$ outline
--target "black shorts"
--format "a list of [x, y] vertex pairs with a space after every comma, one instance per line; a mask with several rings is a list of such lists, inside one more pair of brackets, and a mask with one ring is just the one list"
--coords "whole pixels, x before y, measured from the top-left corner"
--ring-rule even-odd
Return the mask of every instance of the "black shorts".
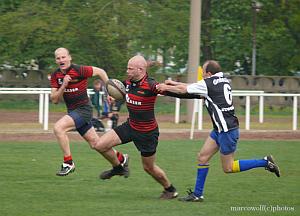
[[82, 137], [92, 126], [91, 120], [92, 118], [92, 107], [88, 105], [83, 105], [85, 106], [81, 106], [73, 110], [68, 110], [68, 115], [74, 120], [76, 129], [80, 134]]
[[133, 142], [138, 150], [140, 151], [142, 156], [147, 157], [154, 155], [156, 152], [157, 144], [158, 146], [159, 129], [157, 128], [151, 131], [147, 132], [140, 132], [130, 127], [128, 120], [121, 125], [117, 127], [114, 129], [117, 134], [121, 140], [122, 144], [124, 144], [133, 141]]

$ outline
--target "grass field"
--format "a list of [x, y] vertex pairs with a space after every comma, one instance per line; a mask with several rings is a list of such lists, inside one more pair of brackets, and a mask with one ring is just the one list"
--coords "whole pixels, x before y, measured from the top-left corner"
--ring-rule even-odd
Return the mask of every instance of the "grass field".
[[[0, 215], [24, 216], [65, 215], [82, 216], [99, 215], [104, 216], [108, 215], [129, 216], [135, 215], [160, 216], [225, 215], [299, 215], [300, 201], [300, 183], [299, 161], [300, 149], [299, 142], [294, 141], [240, 141], [237, 153], [237, 158], [250, 158], [261, 157], [269, 153], [273, 154], [281, 168], [282, 177], [278, 178], [263, 169], [258, 169], [236, 174], [227, 175], [222, 172], [218, 155], [212, 160], [205, 192], [205, 203], [182, 203], [176, 200], [164, 201], [159, 200], [158, 197], [162, 189], [157, 183], [142, 170], [139, 154], [133, 144], [126, 145], [118, 147], [119, 150], [130, 153], [131, 159], [130, 166], [132, 175], [127, 179], [116, 177], [107, 181], [98, 180], [98, 175], [101, 171], [110, 167], [108, 163], [94, 151], [90, 150], [87, 144], [83, 142], [72, 143], [73, 157], [76, 163], [76, 172], [66, 177], [56, 177], [55, 173], [59, 167], [61, 160], [61, 152], [56, 142], [45, 142], [36, 143], [28, 142], [0, 142]], [[185, 195], [185, 190], [189, 187], [193, 188], [195, 177], [196, 153], [202, 144], [198, 141], [161, 141], [159, 146], [157, 163], [166, 171], [171, 181], [177, 188], [181, 196]], [[254, 211], [232, 211], [230, 207], [259, 207], [260, 205], [285, 207], [293, 207], [295, 211], [278, 211], [274, 212]]]

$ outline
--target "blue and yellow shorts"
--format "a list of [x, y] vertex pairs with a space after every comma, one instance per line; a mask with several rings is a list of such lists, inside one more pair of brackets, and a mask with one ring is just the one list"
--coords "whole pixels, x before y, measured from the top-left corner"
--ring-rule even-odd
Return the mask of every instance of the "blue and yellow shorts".
[[237, 144], [239, 137], [239, 129], [237, 128], [238, 129], [234, 129], [227, 131], [229, 132], [218, 132], [217, 130], [213, 130], [211, 131], [210, 136], [213, 140], [215, 140], [220, 149], [220, 152], [225, 155], [235, 152]]

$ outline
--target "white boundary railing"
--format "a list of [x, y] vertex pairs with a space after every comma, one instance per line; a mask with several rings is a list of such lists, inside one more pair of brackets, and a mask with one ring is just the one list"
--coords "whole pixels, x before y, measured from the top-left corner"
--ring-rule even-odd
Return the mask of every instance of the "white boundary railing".
[[[35, 95], [39, 95], [39, 123], [42, 124], [43, 124], [43, 128], [44, 130], [48, 130], [49, 126], [49, 96], [51, 93], [51, 88], [0, 88], [0, 94], [18, 94], [22, 95], [26, 94]], [[93, 90], [92, 89], [88, 89], [88, 95], [94, 94]]]
[[[233, 91], [233, 96], [242, 96], [246, 97], [245, 108], [245, 128], [246, 130], [250, 130], [250, 97], [254, 96], [258, 96], [259, 98], [259, 122], [263, 124], [264, 118], [264, 97], [293, 97], [293, 113], [292, 130], [297, 130], [297, 126], [298, 116], [297, 112], [298, 110], [298, 97], [300, 97], [300, 94], [278, 93], [267, 93], [261, 92], [241, 91]], [[192, 117], [192, 121], [190, 135], [190, 139], [193, 139], [193, 136], [195, 128], [196, 113], [198, 113], [198, 130], [202, 130], [203, 126], [203, 99], [194, 99], [194, 104]]]
[[[255, 96], [259, 96], [259, 122], [263, 124], [264, 118], [264, 97], [274, 96], [293, 97], [293, 123], [292, 130], [297, 130], [297, 115], [298, 103], [297, 99], [300, 95], [300, 94], [271, 93], [264, 93], [264, 91], [253, 91], [237, 90], [233, 92], [233, 96], [246, 96], [245, 125], [245, 129], [250, 131], [250, 97]], [[39, 123], [43, 125], [43, 129], [48, 131], [49, 109], [49, 96], [51, 92], [51, 88], [0, 88], [0, 94], [18, 94], [22, 95], [26, 94], [39, 95]], [[192, 118], [192, 121], [190, 138], [193, 139], [193, 135], [195, 127], [196, 113], [198, 113], [198, 130], [202, 130], [203, 126], [203, 99], [194, 99], [194, 106]], [[180, 119], [180, 99], [176, 97], [175, 102], [175, 123], [179, 123]], [[88, 89], [88, 95], [94, 94], [93, 89]]]

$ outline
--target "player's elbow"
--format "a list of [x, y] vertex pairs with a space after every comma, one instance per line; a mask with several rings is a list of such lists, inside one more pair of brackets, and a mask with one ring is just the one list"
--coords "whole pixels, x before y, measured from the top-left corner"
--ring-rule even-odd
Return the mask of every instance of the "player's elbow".
[[56, 97], [51, 96], [50, 99], [52, 103], [57, 104], [59, 103], [59, 99]]
[[182, 94], [186, 94], [187, 93], [187, 89], [185, 85], [184, 87], [183, 85], [179, 87], [179, 92]]
[[97, 76], [106, 83], [108, 80], [109, 79], [105, 70], [102, 69], [97, 67], [93, 67], [93, 76]]
[[60, 102], [57, 100], [52, 100], [53, 105], [54, 104], [58, 104]]

